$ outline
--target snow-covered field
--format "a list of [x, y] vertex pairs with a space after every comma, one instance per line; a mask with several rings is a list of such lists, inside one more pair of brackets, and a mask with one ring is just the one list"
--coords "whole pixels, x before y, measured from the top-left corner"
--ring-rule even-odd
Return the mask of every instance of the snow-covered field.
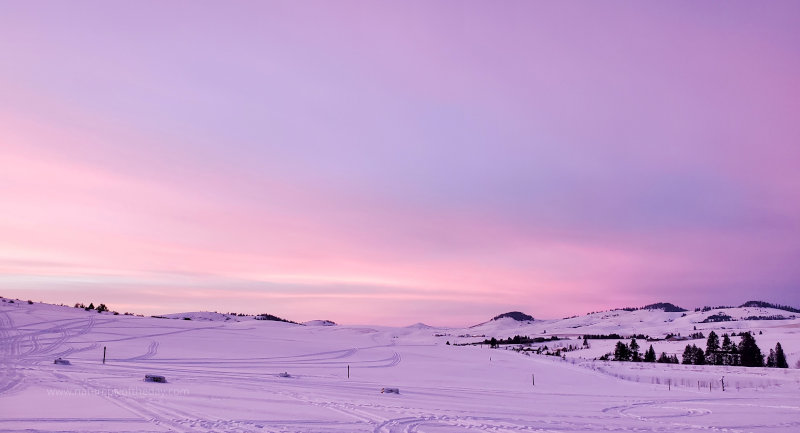
[[[465, 334], [507, 337], [517, 334], [573, 336], [595, 333], [642, 333], [654, 336], [714, 329], [719, 333], [744, 328], [753, 330], [764, 353], [781, 340], [792, 367], [800, 356], [800, 319], [699, 324], [697, 320], [714, 313], [666, 313], [662, 311], [607, 312], [563, 320], [525, 323], [503, 319], [464, 329], [433, 328], [417, 325], [405, 328], [358, 326], [308, 326], [244, 319], [237, 321], [212, 314], [190, 313], [193, 320], [148, 318], [102, 314], [72, 308], [19, 302], [0, 304], [0, 431], [117, 432], [169, 431], [270, 432], [593, 432], [597, 431], [640, 432], [704, 431], [721, 432], [800, 432], [800, 370], [624, 363], [592, 361], [612, 348], [614, 340], [593, 340], [591, 348], [567, 353], [567, 359], [523, 354], [508, 350], [445, 344], [482, 340]], [[682, 352], [685, 342], [655, 342], [655, 351]], [[165, 375], [168, 384], [143, 382], [145, 374]], [[715, 385], [724, 374], [728, 387], [725, 392]], [[400, 394], [380, 393], [385, 386], [399, 388]], [[71, 361], [71, 366], [52, 363], [57, 356]], [[763, 314], [741, 311], [742, 317]], [[705, 339], [692, 342], [704, 347]], [[578, 340], [556, 342], [578, 344]]]

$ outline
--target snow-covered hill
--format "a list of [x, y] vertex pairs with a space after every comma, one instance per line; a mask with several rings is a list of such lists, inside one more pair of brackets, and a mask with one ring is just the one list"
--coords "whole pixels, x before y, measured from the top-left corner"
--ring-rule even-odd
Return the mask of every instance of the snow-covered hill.
[[[661, 310], [614, 310], [555, 320], [519, 321], [508, 318], [493, 320], [468, 328], [473, 333], [479, 331], [490, 336], [505, 337], [516, 335], [544, 335], [579, 336], [587, 334], [605, 334], [616, 333], [622, 335], [644, 334], [654, 337], [662, 337], [668, 334], [678, 334], [687, 335], [698, 330], [722, 329], [733, 330], [758, 330], [796, 323], [800, 315], [782, 310], [771, 308], [746, 307], [714, 309], [703, 312], [665, 312]], [[714, 317], [730, 317], [730, 321], [716, 322]]]
[[329, 320], [310, 320], [312, 321], [303, 322], [303, 325], [310, 326], [334, 326], [338, 325], [334, 322]]
[[[707, 431], [788, 432], [800, 429], [800, 370], [604, 362], [592, 360], [610, 340], [591, 340], [592, 348], [569, 352], [566, 359], [454, 343], [479, 340], [478, 332], [504, 337], [521, 334], [567, 337], [551, 344], [577, 343], [573, 336], [588, 333], [643, 333], [655, 336], [698, 330], [753, 330], [762, 348], [781, 340], [793, 365], [798, 359], [800, 319], [702, 323], [717, 311], [676, 313], [649, 310], [605, 312], [567, 319], [527, 323], [504, 317], [473, 328], [390, 327], [380, 326], [303, 326], [275, 321], [229, 320], [205, 313], [177, 314], [175, 320], [119, 315], [51, 305], [1, 302], [0, 307], [0, 431], [24, 431], [327, 432], [611, 431]], [[773, 308], [725, 309], [732, 318], [774, 314]], [[145, 374], [165, 375], [167, 383], [144, 383]], [[399, 388], [400, 394], [380, 393], [387, 387]], [[55, 358], [67, 359], [72, 365], [53, 364]], [[659, 341], [659, 346], [686, 343]], [[722, 392], [721, 379], [728, 385]]]

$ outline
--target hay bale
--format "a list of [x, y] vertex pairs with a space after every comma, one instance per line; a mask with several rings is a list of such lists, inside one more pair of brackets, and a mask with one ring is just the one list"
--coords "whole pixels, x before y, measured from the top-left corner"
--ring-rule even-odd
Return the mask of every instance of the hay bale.
[[146, 382], [165, 383], [167, 382], [165, 377], [160, 375], [157, 375], [147, 374], [144, 379]]

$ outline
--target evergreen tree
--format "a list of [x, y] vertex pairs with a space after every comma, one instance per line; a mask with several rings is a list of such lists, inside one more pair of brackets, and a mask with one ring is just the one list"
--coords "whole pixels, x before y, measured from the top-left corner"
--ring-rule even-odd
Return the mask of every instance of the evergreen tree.
[[705, 355], [702, 349], [699, 347], [693, 345], [694, 353], [694, 358], [693, 360], [695, 365], [704, 365], [705, 363]]
[[722, 361], [723, 365], [730, 365], [734, 366], [739, 364], [738, 362], [737, 347], [732, 341], [727, 333], [724, 333], [721, 348], [721, 350], [723, 353], [722, 357]]
[[752, 334], [748, 332], [743, 332], [741, 336], [742, 340], [739, 344], [739, 353], [742, 366], [751, 367], [764, 367], [764, 357], [759, 347], [757, 346], [756, 341]]
[[695, 350], [694, 350], [692, 345], [687, 344], [685, 348], [684, 352], [682, 356], [682, 364], [686, 364], [689, 365], [694, 364]]
[[788, 368], [788, 365], [785, 354], [779, 341], [775, 348], [775, 366], [778, 368]]
[[775, 355], [775, 351], [771, 348], [767, 357], [766, 366], [767, 367], [774, 368], [776, 365]]
[[720, 353], [720, 345], [719, 338], [715, 332], [711, 331], [708, 337], [707, 342], [707, 346], [705, 356], [707, 364], [714, 365], [722, 365], [722, 358]]
[[649, 348], [645, 353], [644, 358], [644, 362], [656, 362], [656, 355], [652, 345], [651, 344]]
[[669, 356], [664, 352], [662, 352], [657, 361], [657, 363], [671, 363], [671, 360]]
[[86, 306], [87, 310], [92, 310], [96, 308], [94, 307], [93, 303], [89, 303], [91, 304], [87, 307]]
[[614, 358], [615, 361], [630, 361], [631, 357], [630, 349], [625, 343], [621, 342], [617, 342], [615, 347]]
[[721, 348], [721, 350], [726, 351], [726, 352], [731, 351], [732, 347], [734, 346], [732, 341], [727, 333], [725, 333], [724, 335], [723, 333], [723, 338]]
[[496, 338], [494, 337], [492, 337], [490, 341], [490, 347], [493, 348], [497, 347], [498, 346], [498, 342]]
[[636, 362], [641, 362], [641, 353], [640, 355], [639, 350], [640, 347], [637, 342], [635, 338], [632, 338], [630, 343], [629, 345], [631, 361]]

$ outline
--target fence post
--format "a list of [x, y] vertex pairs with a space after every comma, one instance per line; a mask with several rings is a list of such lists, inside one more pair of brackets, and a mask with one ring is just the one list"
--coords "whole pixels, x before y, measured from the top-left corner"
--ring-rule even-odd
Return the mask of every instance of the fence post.
[[103, 364], [105, 364], [106, 360], [106, 346], [104, 346], [103, 359]]

